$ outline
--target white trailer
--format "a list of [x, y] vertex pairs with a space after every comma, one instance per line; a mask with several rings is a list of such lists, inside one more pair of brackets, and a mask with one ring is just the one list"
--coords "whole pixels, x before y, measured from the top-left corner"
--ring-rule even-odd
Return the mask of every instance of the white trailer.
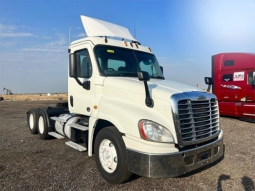
[[162, 68], [149, 47], [143, 46], [134, 38], [126, 28], [110, 23], [89, 17], [81, 16], [87, 37], [76, 41], [72, 42], [69, 48], [68, 105], [60, 104], [55, 107], [30, 109], [27, 113], [28, 125], [32, 134], [39, 133], [40, 139], [46, 139], [51, 136], [61, 139], [69, 139], [66, 144], [80, 151], [87, 151], [90, 157], [94, 154], [98, 170], [104, 179], [112, 184], [124, 183], [133, 173], [143, 176], [156, 178], [171, 177], [179, 176], [214, 162], [223, 156], [223, 132], [220, 127], [218, 102], [216, 96], [210, 93], [200, 91], [192, 87], [182, 84], [165, 80]]

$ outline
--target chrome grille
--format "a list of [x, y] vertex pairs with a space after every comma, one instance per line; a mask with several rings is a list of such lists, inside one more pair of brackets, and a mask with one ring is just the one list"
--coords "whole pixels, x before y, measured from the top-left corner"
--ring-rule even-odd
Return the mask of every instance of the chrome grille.
[[219, 129], [219, 122], [218, 107], [217, 100], [213, 98], [213, 99], [201, 101], [195, 101], [187, 99], [178, 101], [179, 126], [180, 128], [181, 137], [183, 142], [192, 142], [201, 140], [212, 136], [218, 133]]

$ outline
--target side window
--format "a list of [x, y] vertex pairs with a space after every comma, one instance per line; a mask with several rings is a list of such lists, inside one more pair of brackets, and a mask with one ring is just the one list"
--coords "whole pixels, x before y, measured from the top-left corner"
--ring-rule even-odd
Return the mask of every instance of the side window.
[[248, 84], [250, 85], [254, 85], [255, 81], [254, 83], [255, 75], [255, 71], [251, 72], [249, 72], [248, 75]]
[[92, 67], [88, 51], [89, 50], [85, 49], [77, 52], [75, 52], [76, 60], [78, 68], [78, 77], [86, 78], [90, 78], [92, 75]]
[[234, 64], [234, 60], [225, 60], [224, 62], [224, 66], [233, 66]]
[[225, 82], [233, 81], [233, 74], [226, 74], [224, 75], [223, 76], [222, 81], [227, 81]]

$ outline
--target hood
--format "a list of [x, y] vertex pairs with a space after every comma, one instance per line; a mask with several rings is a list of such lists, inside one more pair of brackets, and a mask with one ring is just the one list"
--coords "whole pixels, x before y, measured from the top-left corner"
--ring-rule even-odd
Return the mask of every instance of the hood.
[[[157, 79], [149, 79], [151, 80], [147, 82], [149, 87], [150, 95], [154, 98], [158, 98], [168, 100], [174, 94], [184, 92], [197, 91], [201, 91], [201, 89], [200, 89], [180, 83], [167, 80]], [[144, 83], [136, 78], [114, 77], [107, 77], [104, 82], [104, 86], [107, 86], [124, 90], [129, 91], [136, 93], [145, 94], [145, 92]]]

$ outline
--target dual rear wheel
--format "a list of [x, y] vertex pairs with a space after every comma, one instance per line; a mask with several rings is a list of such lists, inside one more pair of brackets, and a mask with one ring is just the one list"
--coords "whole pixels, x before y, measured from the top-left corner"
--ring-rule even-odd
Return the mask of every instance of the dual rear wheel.
[[38, 111], [40, 110], [36, 109], [30, 109], [27, 114], [27, 124], [32, 135], [33, 134], [37, 134], [38, 132], [38, 125], [37, 127], [38, 119]]
[[39, 134], [39, 137], [44, 140], [48, 138], [49, 138], [48, 132], [52, 131], [50, 130], [52, 129], [48, 126], [47, 119], [46, 115], [44, 111], [40, 109], [31, 109], [27, 114], [27, 118], [28, 126], [30, 130], [31, 134]]
[[45, 140], [49, 138], [49, 134], [48, 133], [52, 131], [52, 127], [51, 127], [48, 125], [46, 113], [42, 110], [39, 111], [38, 126], [38, 133], [40, 138], [44, 140]]

